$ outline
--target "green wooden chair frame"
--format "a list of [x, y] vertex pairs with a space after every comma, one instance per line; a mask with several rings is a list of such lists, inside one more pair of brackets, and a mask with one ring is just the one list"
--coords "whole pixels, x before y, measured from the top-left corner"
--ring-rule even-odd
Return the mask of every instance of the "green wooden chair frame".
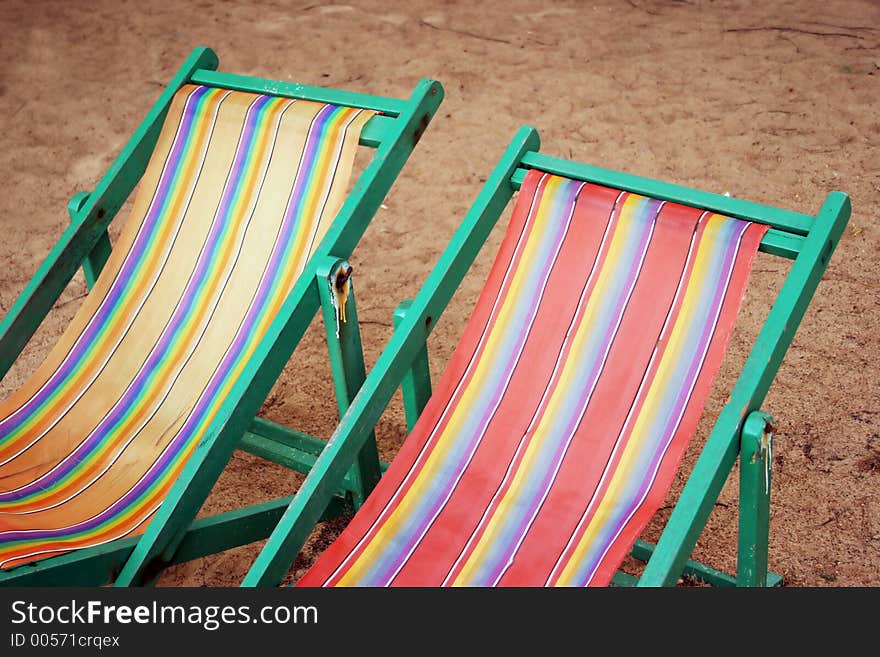
[[[224, 406], [144, 534], [0, 571], [1, 585], [93, 585], [116, 581], [117, 586], [151, 582], [162, 568], [266, 538], [290, 502], [289, 497], [193, 521], [233, 451], [237, 448], [305, 473], [323, 450], [324, 441], [255, 416], [319, 307], [325, 321], [333, 380], [341, 415], [364, 380], [365, 371], [353, 294], [348, 295], [347, 320], [337, 329], [332, 284], [348, 270], [348, 258], [443, 99], [443, 87], [436, 81], [421, 79], [408, 101], [218, 72], [218, 58], [212, 50], [199, 47], [192, 52], [93, 191], [76, 194], [68, 205], [71, 223], [0, 325], [0, 377], [4, 376], [79, 267], [83, 267], [87, 285], [91, 287], [112, 250], [106, 229], [144, 173], [174, 95], [186, 83], [322, 102], [377, 111], [363, 129], [359, 143], [376, 150], [230, 395], [236, 403]], [[381, 474], [374, 439], [361, 450], [357, 462], [341, 480], [333, 504], [326, 509], [328, 516], [359, 507]]]
[[[850, 216], [850, 201], [846, 194], [832, 191], [815, 217], [590, 166], [540, 154], [538, 133], [533, 128], [523, 127], [514, 138], [415, 299], [400, 305], [395, 313], [395, 332], [378, 361], [243, 582], [245, 586], [274, 585], [281, 581], [312, 528], [320, 519], [397, 387], [402, 387], [407, 424], [410, 431], [431, 394], [426, 345], [427, 338], [528, 169], [535, 169], [769, 225], [760, 250], [794, 261], [727, 402], [723, 408], [656, 546], [638, 540], [631, 555], [647, 564], [640, 578], [618, 571], [613, 584], [648, 586], [675, 585], [683, 573], [718, 586], [775, 586], [782, 578], [767, 571], [772, 435], [772, 419], [759, 408]], [[737, 575], [730, 575], [688, 559], [735, 461], [740, 457], [740, 504]]]

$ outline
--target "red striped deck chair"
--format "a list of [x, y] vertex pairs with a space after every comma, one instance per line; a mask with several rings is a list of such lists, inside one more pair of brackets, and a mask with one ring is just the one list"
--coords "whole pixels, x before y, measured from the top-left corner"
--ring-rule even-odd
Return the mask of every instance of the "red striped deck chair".
[[[770, 417], [758, 409], [849, 215], [848, 197], [835, 191], [814, 217], [608, 171], [542, 155], [533, 129], [523, 129], [495, 170], [417, 298], [400, 309], [395, 334], [245, 580], [245, 585], [278, 584], [397, 385], [403, 386], [410, 435], [363, 507], [297, 584], [307, 586], [576, 586], [618, 584], [673, 585], [684, 572], [714, 584], [774, 585], [780, 580], [766, 571], [772, 432]], [[757, 250], [793, 259], [793, 266], [656, 547], [637, 539], [665, 498], [702, 413], [735, 322]], [[506, 235], [465, 332], [432, 395], [424, 341], [515, 188], [519, 193]], [[741, 457], [739, 563], [736, 577], [687, 559], [738, 453]], [[639, 580], [618, 570], [629, 553], [648, 562]]]
[[[322, 442], [254, 417], [311, 318], [324, 305], [335, 375], [343, 409], [365, 374], [350, 293], [342, 332], [330, 307], [337, 298], [327, 280], [346, 288], [347, 258], [443, 95], [435, 82], [423, 81], [408, 102], [216, 73], [217, 57], [205, 48], [193, 53], [98, 187], [71, 202], [72, 225], [0, 327], [3, 374], [83, 260], [91, 292], [41, 367], [0, 405], [0, 582], [18, 584], [127, 584], [154, 578], [163, 565], [230, 548], [269, 534], [266, 518], [286, 507], [287, 499], [191, 523], [235, 447], [302, 469]], [[374, 446], [353, 470], [347, 489], [352, 503], [365, 496], [380, 471]], [[106, 231], [107, 223], [141, 178], [128, 221], [111, 251]], [[355, 191], [349, 195], [349, 180], [359, 142], [378, 149]]]

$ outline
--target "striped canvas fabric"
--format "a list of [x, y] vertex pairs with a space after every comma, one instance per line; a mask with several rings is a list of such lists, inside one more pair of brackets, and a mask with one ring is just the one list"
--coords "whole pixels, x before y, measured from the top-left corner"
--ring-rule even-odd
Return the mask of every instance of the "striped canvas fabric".
[[221, 406], [227, 402], [233, 385], [336, 214], [345, 195], [360, 131], [370, 112], [348, 108], [190, 85], [177, 92], [122, 234], [99, 280], [47, 360], [22, 388], [0, 405], [0, 567], [5, 568], [75, 549], [99, 545], [141, 530], [160, 504]]
[[531, 171], [524, 182], [505, 240], [465, 333], [419, 422], [373, 494], [347, 528], [298, 584], [302, 585], [431, 586], [577, 586], [608, 584], [636, 538], [663, 500], [702, 411], [733, 327], [754, 256], [766, 227], [612, 189]]

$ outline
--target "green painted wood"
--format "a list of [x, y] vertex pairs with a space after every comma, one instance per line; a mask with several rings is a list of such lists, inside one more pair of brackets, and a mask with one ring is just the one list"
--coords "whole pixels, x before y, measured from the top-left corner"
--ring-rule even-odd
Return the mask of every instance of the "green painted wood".
[[[737, 586], [737, 577], [697, 561], [687, 560], [681, 574], [697, 579], [712, 586], [729, 588]], [[650, 559], [656, 548], [653, 544], [637, 539], [631, 551], [631, 556], [641, 561], [646, 562]], [[767, 587], [781, 586], [782, 577], [774, 573], [769, 573], [767, 577]]]
[[237, 449], [293, 470], [304, 474], [310, 471], [317, 459], [317, 455], [297, 448], [281, 440], [264, 436], [250, 431], [243, 435], [238, 445]]
[[[427, 345], [426, 341], [417, 353], [411, 365], [404, 375], [401, 386], [406, 422], [408, 433], [413, 430], [432, 393]], [[393, 321], [395, 330], [402, 324], [405, 319], [407, 311], [412, 304], [412, 300], [405, 300], [394, 310]]]
[[[317, 280], [328, 351], [337, 402], [339, 417], [343, 417], [366, 377], [366, 372], [355, 302], [354, 285], [351, 275], [352, 269], [348, 262], [334, 258], [327, 258], [317, 264]], [[361, 507], [381, 476], [375, 433], [371, 433], [346, 477], [347, 485], [355, 510]], [[333, 289], [346, 283], [350, 286], [343, 308], [337, 312], [336, 303], [341, 303]]]
[[626, 587], [628, 588], [633, 587], [638, 583], [638, 578], [622, 571], [617, 571], [613, 577], [610, 584], [613, 587]]
[[[172, 559], [173, 564], [185, 562], [265, 539], [277, 523], [292, 497], [285, 497], [195, 521], [181, 542]], [[321, 517], [321, 522], [353, 513], [353, 509], [343, 497], [333, 497]]]
[[[326, 445], [326, 441], [319, 438], [267, 420], [257, 417], [236, 448], [246, 452], [307, 475]], [[341, 491], [353, 491], [355, 485], [347, 474], [342, 483]], [[387, 462], [379, 461], [380, 472], [384, 473], [388, 466]]]
[[192, 83], [241, 91], [314, 101], [377, 111], [392, 117], [397, 117], [408, 109], [407, 101], [347, 91], [310, 86], [296, 83], [271, 80], [211, 70], [199, 70], [194, 72], [191, 79]]
[[800, 253], [793, 263], [726, 404], [722, 410], [686, 484], [640, 581], [639, 586], [671, 585], [675, 583], [701, 532], [739, 451], [739, 437], [744, 420], [749, 413], [759, 409], [850, 216], [851, 209], [849, 197], [842, 192], [831, 192], [816, 218], [814, 226], [805, 240]]
[[[83, 271], [87, 289], [91, 290], [111, 253], [112, 249], [108, 232], [105, 230], [92, 250], [86, 257], [82, 264]], [[78, 214], [89, 198], [89, 192], [79, 192], [72, 197], [68, 204], [69, 217], [72, 224], [78, 222]]]
[[174, 94], [196, 70], [215, 68], [218, 62], [216, 54], [208, 48], [196, 48], [176, 74], [78, 212], [77, 221], [68, 227], [0, 324], [0, 379], [4, 376], [41, 322], [82, 263], [94, 250], [105, 233], [108, 225], [139, 180], [148, 162]]
[[246, 435], [250, 434], [265, 438], [313, 456], [319, 456], [326, 444], [326, 440], [320, 438], [271, 421], [261, 417], [254, 417]]
[[[96, 547], [75, 551], [56, 557], [0, 572], [0, 586], [93, 586], [111, 583], [136, 545], [138, 537], [129, 537]], [[293, 497], [287, 497], [194, 521], [184, 538], [171, 563], [181, 563], [213, 554], [266, 538]], [[322, 522], [353, 512], [344, 499], [334, 497], [322, 516]]]
[[363, 127], [360, 137], [360, 145], [372, 148], [378, 148], [382, 142], [388, 139], [388, 135], [393, 131], [395, 119], [391, 117], [377, 114], [370, 118]]
[[737, 576], [738, 586], [755, 587], [767, 586], [770, 515], [770, 496], [772, 461], [772, 418], [763, 412], [751, 412], [745, 420], [741, 436], [740, 459], [740, 489]]
[[20, 566], [13, 569], [0, 571], [0, 587], [90, 586], [99, 586], [112, 582], [127, 556], [137, 543], [137, 536], [118, 540], [96, 547], [79, 550], [34, 563]]
[[[736, 577], [707, 565], [693, 560], [687, 560], [682, 571], [683, 575], [695, 578], [703, 582], [714, 586], [723, 587], [734, 587], [737, 583]], [[653, 544], [638, 539], [631, 550], [631, 555], [638, 560], [645, 562], [649, 561], [656, 548]]]
[[[794, 260], [800, 251], [805, 238], [801, 235], [774, 228], [770, 228], [763, 238], [759, 249], [763, 252]], [[519, 168], [514, 176], [514, 181], [517, 188], [522, 184], [527, 169]], [[717, 197], [723, 199], [729, 197]], [[798, 220], [804, 224], [807, 222]]]
[[520, 130], [485, 184], [444, 252], [372, 370], [371, 374], [343, 417], [336, 431], [243, 581], [244, 586], [275, 585], [282, 580], [330, 497], [351, 465], [425, 341], [425, 329], [429, 332], [451, 298], [513, 193], [510, 177], [524, 153], [539, 147], [538, 133], [532, 128], [525, 127]]
[[183, 537], [184, 531], [203, 503], [234, 449], [247, 429], [318, 309], [320, 300], [315, 280], [317, 275], [315, 262], [322, 256], [348, 258], [437, 108], [443, 96], [442, 86], [435, 81], [424, 80], [419, 83], [395, 123], [395, 128], [375, 152], [316, 250], [316, 255], [299, 278], [229, 395], [230, 402], [222, 407], [164, 502], [157, 512], [120, 574], [115, 584], [125, 586], [142, 582], [152, 561], [169, 562]]
[[759, 250], [768, 254], [783, 257], [792, 260], [794, 260], [800, 252], [805, 238], [803, 236], [795, 235], [771, 228], [765, 234], [760, 244]]
[[767, 574], [767, 588], [773, 588], [778, 587], [783, 585], [784, 581], [782, 576], [772, 572]]
[[533, 152], [525, 155], [522, 162], [524, 169], [516, 174], [514, 181], [521, 184], [526, 169], [531, 168], [567, 177], [590, 182], [647, 196], [708, 210], [728, 216], [765, 223], [781, 230], [799, 235], [806, 235], [816, 219], [810, 215], [759, 204], [727, 196], [696, 190], [673, 184], [614, 171]]

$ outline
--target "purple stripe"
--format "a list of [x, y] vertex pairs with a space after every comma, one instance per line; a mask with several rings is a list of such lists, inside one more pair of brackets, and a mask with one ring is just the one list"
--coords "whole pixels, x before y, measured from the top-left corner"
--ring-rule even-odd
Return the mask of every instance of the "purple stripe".
[[[551, 239], [548, 243], [548, 253], [551, 257], [545, 259], [541, 264], [541, 269], [535, 273], [535, 278], [539, 280], [545, 280], [555, 264], [559, 249], [553, 247], [558, 247], [563, 243], [563, 239], [567, 232], [567, 224], [561, 221], [557, 222], [552, 221], [551, 231], [555, 228], [554, 232], [549, 231]], [[508, 381], [518, 362], [517, 355], [521, 346], [525, 343], [533, 325], [533, 321], [519, 322], [518, 330], [514, 334], [514, 339], [512, 345], [517, 351], [512, 350], [507, 353], [504, 362], [502, 381]], [[493, 408], [506, 391], [506, 385], [495, 390], [492, 397], [486, 401], [486, 405], [480, 417], [479, 425], [485, 429], [493, 412]], [[570, 210], [580, 187], [575, 184], [566, 185], [563, 199], [555, 199], [555, 205], [563, 210]], [[541, 293], [532, 295], [525, 306], [521, 306], [521, 314], [534, 320], [538, 306], [542, 298], [543, 287]], [[472, 443], [478, 442], [482, 432], [475, 435]], [[501, 326], [502, 332], [506, 328]], [[499, 326], [492, 327], [497, 330]]]
[[245, 173], [245, 167], [252, 153], [255, 128], [261, 117], [261, 112], [270, 99], [262, 95], [249, 109], [245, 121], [245, 125], [222, 196], [221, 202], [212, 222], [208, 237], [199, 255], [195, 269], [191, 275], [168, 323], [136, 376], [110, 411], [83, 442], [55, 468], [27, 485], [13, 491], [0, 494], [0, 501], [19, 500], [52, 487], [87, 460], [93, 453], [129, 414], [145, 389], [156, 376], [178, 337], [183, 324], [192, 318], [195, 304], [200, 295], [230, 226], [232, 202], [241, 186]]
[[[257, 293], [240, 325], [233, 342], [183, 426], [149, 469], [136, 485], [104, 511], [76, 526], [78, 531], [86, 532], [122, 513], [132, 505], [155, 484], [161, 482], [161, 474], [169, 469], [179, 454], [191, 440], [210, 405], [216, 398], [220, 387], [224, 384], [247, 343], [252, 337], [253, 326], [263, 313], [266, 301], [275, 286], [280, 283], [277, 275], [286, 255], [290, 252], [290, 240], [301, 218], [287, 215], [283, 221], [281, 233], [275, 244], [268, 264], [261, 279]], [[70, 534], [71, 530], [55, 529], [36, 532], [0, 532], [3, 542], [24, 538], [34, 541], [60, 535]], [[309, 133], [305, 151], [316, 150], [312, 140], [322, 142], [324, 124], [332, 118], [332, 113], [321, 110], [315, 121], [316, 128]], [[315, 173], [309, 169], [300, 168], [297, 174], [297, 181], [305, 170], [306, 179]], [[308, 184], [298, 187], [304, 195], [309, 188]], [[292, 196], [292, 204], [300, 202], [299, 196]]]
[[654, 478], [677, 430], [686, 407], [691, 400], [693, 388], [705, 361], [707, 346], [711, 341], [717, 326], [716, 318], [729, 288], [726, 284], [733, 270], [742, 234], [749, 224], [735, 219], [728, 219], [731, 232], [738, 231], [736, 235], [728, 235], [720, 238], [725, 240], [724, 249], [716, 279], [703, 281], [703, 291], [712, 286], [712, 296], [701, 326], [697, 343], [690, 353], [692, 357], [674, 404], [667, 416], [661, 431], [656, 434], [657, 440], [640, 446], [640, 451], [649, 458], [646, 465], [639, 470], [652, 476], [637, 477], [634, 492], [626, 506], [616, 509], [617, 522], [612, 521], [600, 528], [594, 548], [580, 569], [583, 574], [578, 584], [585, 585], [591, 580], [608, 550], [643, 501], [654, 482]]
[[[307, 141], [301, 160], [300, 170], [311, 171], [315, 166], [323, 140], [325, 130], [340, 109], [336, 106], [325, 105], [317, 114], [314, 120], [313, 127], [318, 134], [316, 139]], [[285, 219], [296, 218], [297, 223], [302, 212], [302, 205], [307, 197], [308, 186], [312, 180], [312, 176], [297, 176], [294, 184]]]
[[[398, 543], [399, 549], [379, 556], [364, 576], [363, 585], [387, 585], [396, 575], [417, 546], [423, 533], [434, 521], [445, 506], [445, 502], [460, 480], [463, 464], [474, 454], [499, 406], [512, 374], [519, 362], [519, 356], [531, 330], [546, 285], [537, 285], [534, 293], [527, 297], [523, 295], [513, 301], [517, 304], [516, 316], [524, 318], [517, 323], [519, 330], [505, 335], [505, 348], [500, 350], [502, 362], [501, 368], [493, 368], [494, 372], [501, 372], [495, 378], [498, 385], [480, 400], [482, 407], [476, 423], [463, 442], [450, 451], [450, 460], [442, 471], [448, 475], [439, 489], [435, 488], [418, 503], [406, 527], [406, 543]], [[556, 263], [561, 246], [570, 226], [573, 206], [583, 184], [564, 179], [551, 198], [546, 198], [546, 184], [540, 190], [542, 197], [533, 210], [533, 219], [526, 229], [535, 231], [535, 221], [546, 201], [552, 203], [556, 211], [549, 211], [552, 217], [543, 233], [535, 238], [530, 234], [526, 239], [544, 239], [545, 243], [541, 269], [534, 273], [533, 280], [545, 282]], [[569, 221], [553, 221], [563, 214]], [[509, 287], [501, 293], [509, 293]]]
[[[582, 368], [589, 368], [588, 373], [582, 380], [583, 384], [572, 385], [568, 392], [576, 396], [562, 407], [567, 410], [565, 424], [561, 429], [554, 423], [549, 438], [553, 452], [534, 469], [544, 475], [525, 491], [527, 504], [523, 513], [507, 518], [504, 534], [511, 538], [500, 542], [474, 577], [479, 580], [485, 579], [494, 585], [507, 569], [509, 558], [514, 555], [526, 533], [531, 528], [539, 508], [544, 502], [567, 451], [588, 407], [597, 383], [604, 369], [605, 359], [618, 329], [643, 262], [662, 202], [646, 198], [632, 212], [631, 225], [643, 224], [635, 235], [635, 241], [625, 252], [623, 264], [629, 265], [620, 284], [610, 286], [606, 292], [617, 291], [612, 299], [605, 300], [605, 304], [614, 304], [605, 312], [598, 308], [599, 319], [607, 316], [606, 328], [596, 349], [590, 349], [588, 343], [584, 352], [579, 355], [568, 352], [565, 358], [579, 358]], [[580, 326], [588, 303], [584, 303], [579, 317], [573, 318], [572, 324]], [[601, 267], [618, 267], [619, 263], [607, 263], [607, 256]], [[559, 380], [550, 380], [547, 385], [554, 386]], [[533, 434], [522, 438], [530, 441], [536, 436]], [[566, 342], [576, 337], [576, 330]], [[595, 287], [589, 291], [592, 297]], [[620, 213], [626, 206], [622, 203]], [[615, 230], [619, 228], [619, 218]]]
[[[705, 358], [696, 357], [706, 351], [706, 346], [711, 340], [717, 325], [715, 318], [718, 314], [726, 296], [729, 286], [723, 284], [732, 273], [741, 238], [744, 231], [748, 224], [737, 219], [727, 219], [741, 231], [736, 236], [732, 236], [726, 246], [722, 261], [723, 280], [718, 280], [704, 283], [704, 286], [713, 285], [715, 289], [712, 296], [711, 311], [703, 325], [697, 347], [692, 352], [693, 357], [687, 371], [685, 380], [688, 384], [688, 389], [681, 390], [663, 434], [666, 438], [663, 450], [657, 450], [653, 455], [649, 463], [653, 472], [661, 460], [677, 426], [670, 426], [674, 421], [683, 416], [684, 410], [691, 397], [691, 388], [694, 384], [704, 363]], [[648, 487], [644, 486], [638, 490], [641, 494]]]
[[[266, 301], [278, 281], [277, 275], [286, 255], [290, 250], [290, 240], [298, 223], [299, 217], [295, 217], [292, 222], [289, 215], [284, 219], [281, 232], [275, 244], [266, 269], [262, 277], [256, 294], [237, 332], [233, 341], [204, 391], [183, 426], [137, 485], [101, 515], [113, 516], [131, 504], [155, 482], [160, 479], [161, 473], [166, 471], [195, 434], [211, 403], [216, 399], [219, 389], [225, 382], [247, 343], [252, 337], [253, 328], [262, 315]], [[322, 130], [317, 129], [317, 136], [310, 134], [305, 148], [314, 147], [311, 140], [320, 138]], [[301, 168], [297, 175], [297, 181], [303, 170]]]
[[[160, 201], [152, 204], [132, 246], [123, 263], [110, 290], [103, 300], [84, 331], [59, 367], [37, 393], [26, 402], [19, 410], [0, 421], [0, 440], [15, 431], [27, 418], [17, 419], [22, 412], [30, 416], [39, 411], [44, 404], [80, 365], [82, 360], [92, 348], [97, 334], [105, 328], [108, 318], [116, 309], [134, 273], [140, 265], [147, 247], [153, 240], [153, 235], [162, 215], [172, 183], [176, 179], [183, 155], [189, 146], [192, 136], [192, 128], [202, 108], [201, 101], [210, 89], [198, 86], [190, 96], [184, 109], [179, 132], [184, 138], [175, 142], [169, 155], [154, 198]], [[15, 417], [11, 427], [7, 427]]]
[[[711, 312], [709, 317], [707, 317], [699, 336], [699, 349], [694, 350], [693, 355], [702, 353], [715, 331], [715, 324], [714, 319], [719, 311], [727, 292], [727, 287], [724, 283], [732, 273], [734, 262], [742, 232], [747, 226], [746, 222], [730, 219], [731, 225], [741, 229], [737, 236], [730, 236], [723, 257], [720, 272], [723, 272], [723, 277], [715, 281], [704, 282], [704, 286], [713, 285], [715, 288], [710, 306]], [[691, 382], [695, 381], [699, 371], [702, 367], [703, 359], [693, 358], [686, 374], [686, 381]], [[686, 391], [682, 390], [678, 402], [673, 408], [672, 417], [677, 418], [682, 413], [690, 398]]]

